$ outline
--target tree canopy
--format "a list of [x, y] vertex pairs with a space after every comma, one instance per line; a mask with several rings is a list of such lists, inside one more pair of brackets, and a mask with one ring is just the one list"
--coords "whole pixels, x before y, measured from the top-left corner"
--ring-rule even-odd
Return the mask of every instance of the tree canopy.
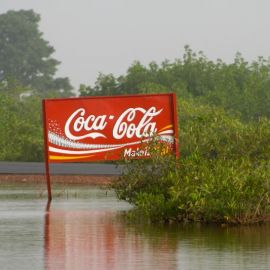
[[12, 11], [12, 10], [0, 15], [0, 81], [16, 80], [23, 86], [32, 88], [43, 93], [50, 90], [58, 91], [64, 95], [69, 95], [72, 88], [68, 78], [54, 78], [55, 73], [60, 62], [53, 58], [54, 48], [49, 44], [50, 43], [42, 38], [43, 34], [39, 29], [40, 15], [36, 14], [33, 10], [26, 10]]
[[153, 62], [146, 66], [137, 61], [132, 64], [127, 70], [126, 74], [116, 77], [111, 74], [100, 74], [98, 77], [94, 86], [90, 86], [80, 85], [80, 91], [81, 95], [110, 95], [123, 94], [146, 93], [177, 92], [178, 97], [185, 98], [193, 98], [204, 103], [222, 107], [229, 112], [235, 115], [241, 116], [243, 120], [257, 119], [264, 116], [270, 117], [270, 60], [261, 57], [250, 63], [243, 58], [239, 52], [232, 63], [226, 63], [219, 59], [216, 61], [209, 60], [202, 52], [195, 53], [186, 45], [183, 57], [172, 62], [166, 60], [159, 65]]

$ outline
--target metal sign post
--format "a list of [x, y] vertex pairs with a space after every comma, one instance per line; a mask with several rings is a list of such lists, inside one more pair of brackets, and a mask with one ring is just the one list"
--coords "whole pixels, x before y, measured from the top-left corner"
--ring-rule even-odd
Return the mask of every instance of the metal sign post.
[[49, 203], [52, 199], [51, 185], [50, 176], [49, 164], [48, 147], [48, 139], [47, 126], [46, 115], [45, 104], [45, 100], [42, 101], [43, 118], [43, 122], [44, 140], [44, 150], [45, 166], [45, 170], [47, 186], [48, 197], [48, 201]]

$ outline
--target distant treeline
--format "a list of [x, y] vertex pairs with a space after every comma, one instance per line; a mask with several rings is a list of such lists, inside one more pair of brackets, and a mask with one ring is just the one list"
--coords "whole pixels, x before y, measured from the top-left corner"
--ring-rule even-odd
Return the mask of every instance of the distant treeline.
[[250, 63], [243, 58], [240, 53], [237, 53], [233, 63], [226, 63], [221, 60], [213, 61], [209, 60], [202, 52], [195, 53], [186, 45], [183, 57], [172, 62], [165, 61], [159, 65], [153, 61], [147, 67], [138, 62], [133, 63], [128, 69], [126, 74], [115, 78], [112, 74], [100, 74], [98, 77], [94, 86], [90, 86], [80, 85], [80, 95], [114, 95], [144, 93], [176, 92], [179, 99], [195, 99], [202, 103], [221, 107], [232, 115], [237, 116], [246, 121], [259, 119], [261, 117], [270, 117], [270, 60], [261, 57]]
[[[270, 64], [268, 60], [261, 58], [248, 64], [238, 53], [233, 63], [229, 64], [225, 63], [221, 60], [214, 62], [207, 59], [201, 52], [196, 54], [187, 46], [183, 57], [173, 62], [165, 61], [160, 65], [153, 62], [146, 67], [138, 62], [133, 63], [128, 69], [126, 74], [116, 78], [113, 74], [105, 75], [100, 73], [94, 86], [81, 85], [79, 90], [81, 96], [102, 95], [115, 95], [145, 93], [152, 93], [175, 92], [179, 100], [180, 140], [187, 123], [182, 119], [183, 111], [180, 104], [196, 104], [188, 113], [194, 127], [200, 125], [203, 133], [203, 125], [207, 125], [207, 121], [202, 121], [202, 115], [208, 115], [209, 109], [214, 114], [218, 114], [222, 111], [233, 121], [238, 121], [242, 125], [249, 122], [255, 126], [260, 124], [264, 118], [268, 119], [270, 115]], [[16, 80], [9, 79], [0, 82], [0, 149], [0, 160], [14, 160], [37, 161], [43, 160], [41, 102], [42, 97], [55, 97], [62, 96], [60, 92], [50, 91], [41, 93], [33, 88], [24, 86]], [[191, 142], [186, 141], [180, 150], [185, 154], [187, 145]], [[223, 136], [221, 128], [220, 132], [219, 136]], [[240, 129], [239, 124], [234, 127]], [[197, 112], [200, 107], [200, 116]], [[229, 143], [229, 137], [226, 142]]]

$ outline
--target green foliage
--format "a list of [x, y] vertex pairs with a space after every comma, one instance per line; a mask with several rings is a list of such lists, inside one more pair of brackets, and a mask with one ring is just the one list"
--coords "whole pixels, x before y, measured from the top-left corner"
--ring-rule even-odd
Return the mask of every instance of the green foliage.
[[[44, 156], [42, 114], [41, 101], [44, 96], [40, 92], [36, 92], [30, 88], [23, 87], [17, 80], [11, 80], [0, 83], [0, 150], [0, 161], [42, 161]], [[46, 97], [54, 98], [63, 96], [63, 93], [59, 93], [59, 91], [48, 91]]]
[[187, 45], [183, 57], [172, 62], [166, 60], [159, 65], [153, 61], [148, 66], [144, 66], [139, 62], [134, 62], [128, 69], [126, 74], [117, 78], [110, 74], [108, 75], [100, 74], [94, 87], [88, 86], [81, 86], [80, 91], [81, 95], [110, 95], [123, 94], [173, 92], [177, 93], [178, 97], [187, 99], [194, 98], [204, 104], [209, 104], [221, 107], [228, 111], [233, 115], [239, 115], [241, 119], [247, 121], [265, 116], [270, 117], [270, 61], [261, 57], [251, 63], [246, 62], [241, 55], [237, 53], [233, 63], [225, 64], [222, 60], [210, 61], [201, 51], [197, 54], [192, 51]]
[[114, 185], [118, 197], [135, 205], [137, 213], [146, 217], [153, 222], [210, 222], [242, 224], [264, 221], [270, 217], [270, 162], [269, 136], [270, 132], [270, 121], [265, 118], [257, 122], [243, 123], [238, 119], [230, 116], [221, 109], [207, 105], [203, 105], [191, 100], [179, 102], [180, 130], [180, 159], [176, 161], [173, 157], [160, 155], [156, 152], [150, 161], [139, 160], [127, 161], [127, 167], [124, 173]]
[[179, 178], [178, 183], [170, 188], [171, 194], [170, 200], [176, 203], [178, 208], [177, 215], [177, 219], [186, 220], [210, 222], [233, 223], [250, 223], [264, 220], [266, 216], [270, 214], [270, 190], [269, 181], [270, 171], [268, 162], [261, 162], [255, 166], [249, 159], [245, 158], [236, 160], [226, 159], [207, 160], [196, 154], [182, 160], [181, 167], [179, 170]]
[[116, 90], [115, 92], [116, 86], [116, 81], [112, 74], [107, 75], [99, 74], [99, 75], [96, 82], [94, 87], [93, 88], [89, 86], [84, 85], [80, 85], [80, 87], [79, 91], [81, 95], [82, 96], [91, 95], [89, 96], [96, 95], [103, 96], [117, 94]]
[[35, 96], [31, 96], [26, 98], [20, 99], [18, 93], [26, 91], [28, 89], [17, 87], [14, 91], [10, 91], [11, 95], [8, 95], [0, 91], [0, 127], [1, 125], [0, 134], [0, 160], [7, 161], [39, 161], [43, 160], [43, 136], [41, 114], [41, 101], [39, 97]]
[[42, 38], [42, 34], [37, 27], [41, 17], [32, 10], [20, 10], [18, 11], [9, 11], [6, 13], [0, 15], [0, 81], [6, 81], [11, 79], [15, 79], [23, 86], [30, 87], [42, 92], [49, 90], [55, 90], [63, 92], [67, 95], [70, 95], [72, 87], [71, 86], [68, 78], [53, 78], [60, 62], [51, 57], [54, 51], [54, 49], [47, 41]]
[[[178, 169], [173, 168], [175, 161], [170, 160], [170, 169], [168, 169], [168, 160], [162, 162], [154, 158], [149, 166], [149, 170], [145, 170], [146, 165], [145, 161], [137, 161], [120, 177], [114, 185], [119, 198], [126, 200], [135, 205], [135, 217], [143, 215], [144, 217], [152, 222], [208, 222], [242, 224], [254, 223], [263, 221], [269, 218], [270, 208], [270, 189], [269, 180], [270, 174], [269, 163], [261, 163], [255, 167], [249, 160], [244, 158], [236, 161], [228, 160], [207, 160], [196, 154], [182, 159]], [[158, 170], [158, 176], [153, 177], [152, 174], [156, 174]]]
[[216, 159], [230, 159], [235, 160], [243, 157], [247, 157], [253, 162], [264, 160], [268, 160], [270, 157], [270, 146], [269, 142], [270, 134], [270, 120], [267, 118], [261, 118], [257, 121], [252, 121], [248, 123], [241, 122], [238, 118], [229, 116], [222, 108], [204, 105], [192, 100], [187, 101], [179, 101], [179, 108], [178, 113], [179, 117], [181, 154], [184, 157], [188, 156], [196, 152], [205, 158]]

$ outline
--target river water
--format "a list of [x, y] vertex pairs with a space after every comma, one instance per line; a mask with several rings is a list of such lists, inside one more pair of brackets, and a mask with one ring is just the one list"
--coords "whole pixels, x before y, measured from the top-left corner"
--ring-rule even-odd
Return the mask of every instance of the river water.
[[0, 269], [34, 269], [59, 270], [70, 269], [74, 270], [93, 269], [105, 270], [124, 269], [155, 270], [179, 269], [183, 270], [194, 269], [270, 269], [270, 225], [224, 228], [212, 226], [156, 226], [135, 224], [129, 223], [123, 219], [123, 213], [131, 208], [128, 204], [118, 201], [113, 192], [87, 186], [59, 186], [54, 188], [54, 198], [47, 212], [44, 191], [30, 184], [2, 185], [0, 187]]

